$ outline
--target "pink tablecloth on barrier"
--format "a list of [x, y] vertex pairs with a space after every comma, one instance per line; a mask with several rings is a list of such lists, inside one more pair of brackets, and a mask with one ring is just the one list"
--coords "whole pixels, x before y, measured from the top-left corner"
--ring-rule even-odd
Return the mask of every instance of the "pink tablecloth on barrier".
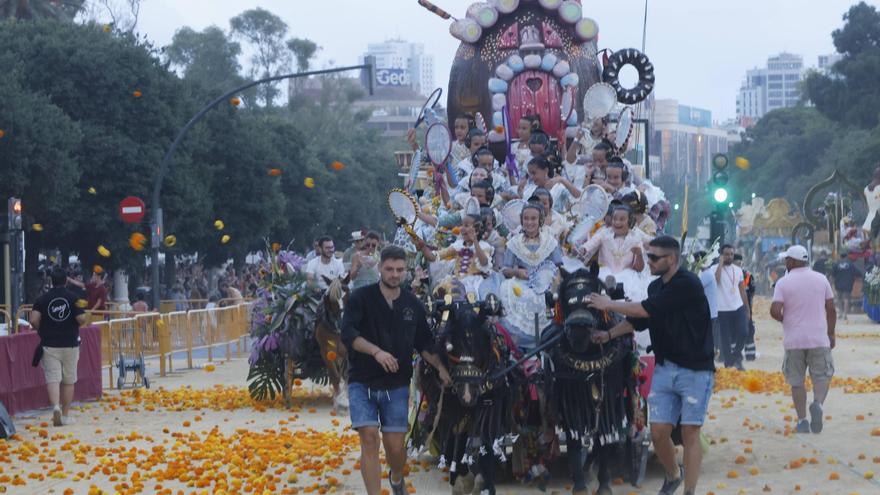
[[[49, 406], [42, 366], [32, 367], [31, 363], [39, 338], [35, 332], [27, 331], [16, 335], [0, 336], [0, 400], [11, 415], [23, 411], [44, 408]], [[80, 401], [100, 398], [102, 393], [100, 328], [92, 326], [80, 328], [81, 337], [80, 356], [78, 367], [78, 381], [75, 388], [75, 400]]]

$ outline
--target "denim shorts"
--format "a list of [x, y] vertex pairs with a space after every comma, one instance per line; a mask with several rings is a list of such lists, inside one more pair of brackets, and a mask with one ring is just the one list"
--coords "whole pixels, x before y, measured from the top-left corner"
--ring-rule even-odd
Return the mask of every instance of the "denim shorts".
[[681, 425], [690, 425], [701, 426], [705, 419], [714, 384], [714, 371], [696, 371], [681, 367], [671, 362], [667, 361], [655, 367], [650, 392], [648, 397], [649, 413], [649, 422], [654, 423], [676, 424], [680, 421]]
[[409, 386], [392, 389], [385, 389], [371, 388], [361, 383], [351, 381], [348, 385], [351, 421], [353, 430], [363, 427], [381, 427], [381, 432], [392, 433], [406, 433], [409, 428], [408, 420], [409, 412]]

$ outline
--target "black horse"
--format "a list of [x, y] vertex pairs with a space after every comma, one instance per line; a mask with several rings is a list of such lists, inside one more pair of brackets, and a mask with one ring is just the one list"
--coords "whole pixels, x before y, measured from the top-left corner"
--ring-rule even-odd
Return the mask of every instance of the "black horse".
[[[592, 344], [591, 333], [597, 330], [608, 330], [621, 320], [618, 316], [588, 307], [589, 294], [604, 292], [604, 286], [599, 280], [595, 268], [591, 270], [582, 269], [572, 273], [562, 272], [562, 280], [557, 294], [553, 296], [557, 324], [548, 338], [561, 335], [558, 344], [548, 351], [554, 370], [549, 374], [553, 399], [548, 405], [565, 442], [573, 484], [573, 494], [586, 494], [587, 481], [585, 474], [596, 460], [598, 464], [599, 495], [611, 495], [610, 460], [616, 456], [616, 446], [622, 443], [629, 444], [631, 424], [634, 420], [637, 397], [637, 380], [633, 370], [637, 360], [631, 337], [618, 338], [604, 345]], [[615, 298], [613, 289], [610, 295]]]
[[515, 399], [509, 375], [496, 373], [508, 363], [510, 354], [508, 342], [497, 332], [492, 317], [500, 312], [500, 303], [495, 295], [490, 295], [480, 303], [471, 295], [468, 300], [454, 302], [450, 296], [433, 307], [436, 323], [437, 352], [443, 358], [452, 378], [452, 388], [443, 391], [433, 367], [421, 365], [419, 369], [419, 387], [422, 393], [418, 414], [412, 429], [410, 449], [429, 449], [440, 456], [440, 466], [449, 466], [450, 482], [457, 493], [495, 493], [495, 476], [498, 463], [506, 460], [505, 447], [509, 443], [512, 426], [512, 406]]

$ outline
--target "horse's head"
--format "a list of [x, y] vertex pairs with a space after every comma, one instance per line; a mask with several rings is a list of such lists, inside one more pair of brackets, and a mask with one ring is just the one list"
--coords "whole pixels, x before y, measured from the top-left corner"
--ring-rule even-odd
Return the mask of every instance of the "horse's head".
[[325, 276], [323, 277], [327, 287], [322, 296], [322, 302], [328, 314], [335, 318], [341, 317], [343, 311], [349, 295], [349, 285], [350, 277], [347, 273], [344, 278], [339, 278], [331, 279]]
[[471, 293], [466, 300], [453, 301], [450, 296], [436, 306], [441, 316], [440, 323], [441, 327], [440, 342], [447, 360], [453, 382], [453, 390], [463, 406], [473, 407], [486, 390], [487, 377], [498, 360], [494, 338], [494, 327], [488, 317], [500, 313], [500, 303], [495, 295], [488, 296], [485, 301], [477, 301]]
[[590, 270], [580, 269], [572, 273], [562, 270], [562, 278], [557, 297], [566, 339], [571, 349], [577, 353], [586, 353], [590, 348], [592, 330], [607, 329], [612, 321], [608, 315], [588, 306], [590, 293], [600, 293], [604, 290], [604, 286], [598, 277], [596, 268]]

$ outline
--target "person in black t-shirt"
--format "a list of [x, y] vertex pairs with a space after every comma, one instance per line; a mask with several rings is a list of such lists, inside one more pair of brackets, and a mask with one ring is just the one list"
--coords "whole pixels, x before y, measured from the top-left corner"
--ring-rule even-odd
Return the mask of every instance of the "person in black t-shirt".
[[42, 357], [40, 361], [44, 371], [49, 399], [53, 407], [53, 426], [60, 426], [73, 423], [69, 416], [70, 405], [73, 399], [75, 384], [77, 380], [77, 368], [79, 357], [79, 329], [86, 319], [82, 308], [86, 305], [86, 301], [77, 297], [74, 293], [65, 287], [68, 280], [66, 271], [57, 266], [51, 273], [53, 288], [35, 301], [30, 318], [30, 324], [38, 333], [41, 339]]
[[[649, 329], [657, 365], [653, 374], [651, 392], [648, 398], [652, 438], [655, 451], [666, 471], [666, 478], [660, 493], [672, 495], [684, 481], [686, 495], [693, 495], [699, 475], [702, 456], [700, 433], [714, 385], [713, 339], [709, 304], [698, 276], [680, 267], [680, 244], [670, 236], [661, 236], [650, 241], [647, 256], [652, 275], [660, 276], [648, 286], [648, 298], [641, 302], [614, 301], [604, 295], [594, 294], [590, 296], [590, 305], [598, 309], [616, 312], [628, 317], [609, 331], [595, 331], [592, 340], [602, 343], [637, 330]], [[684, 451], [684, 467], [676, 466], [674, 445], [670, 436], [676, 423], [681, 423]]]
[[857, 267], [848, 257], [848, 252], [844, 249], [838, 261], [833, 264], [831, 269], [831, 273], [837, 295], [838, 309], [844, 320], [848, 320], [848, 315], [852, 293], [855, 281], [859, 274]]
[[358, 431], [361, 448], [361, 472], [367, 493], [371, 495], [379, 495], [381, 486], [381, 469], [379, 455], [379, 426], [390, 470], [389, 480], [394, 495], [406, 494], [406, 484], [403, 476], [406, 457], [405, 436], [408, 429], [409, 385], [413, 375], [413, 350], [418, 351], [424, 360], [436, 368], [444, 385], [451, 384], [451, 378], [437, 355], [427, 351], [434, 340], [427, 321], [425, 308], [415, 295], [400, 288], [407, 271], [405, 250], [395, 246], [388, 246], [380, 253], [380, 281], [355, 290], [351, 295], [343, 316], [342, 327], [342, 339], [349, 351], [349, 397], [352, 428]]

